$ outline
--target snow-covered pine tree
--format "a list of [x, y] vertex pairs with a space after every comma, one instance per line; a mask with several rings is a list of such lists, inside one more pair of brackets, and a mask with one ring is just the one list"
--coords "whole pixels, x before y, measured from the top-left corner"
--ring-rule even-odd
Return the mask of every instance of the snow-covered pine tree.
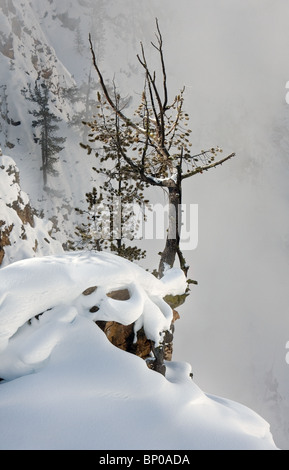
[[62, 145], [66, 142], [66, 137], [60, 137], [55, 134], [59, 129], [58, 123], [61, 122], [61, 118], [55, 115], [51, 110], [51, 105], [52, 101], [50, 95], [49, 89], [45, 82], [39, 78], [35, 82], [34, 89], [29, 82], [28, 87], [22, 90], [27, 100], [33, 102], [37, 107], [28, 112], [35, 118], [32, 122], [32, 128], [39, 128], [39, 135], [34, 134], [34, 141], [40, 145], [41, 149], [41, 154], [42, 164], [40, 169], [43, 175], [43, 185], [45, 190], [48, 185], [48, 175], [57, 176], [58, 173], [54, 166], [58, 160], [58, 155], [64, 147]]

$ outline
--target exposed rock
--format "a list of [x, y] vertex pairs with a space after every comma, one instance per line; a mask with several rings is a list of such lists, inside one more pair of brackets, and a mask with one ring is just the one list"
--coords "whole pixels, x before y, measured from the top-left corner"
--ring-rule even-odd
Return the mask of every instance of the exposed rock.
[[9, 236], [13, 228], [13, 224], [9, 226], [6, 226], [5, 221], [0, 220], [0, 264], [1, 266], [5, 254], [4, 247], [7, 246], [11, 245], [10, 241]]
[[84, 290], [82, 294], [86, 296], [90, 295], [94, 292], [96, 291], [97, 287], [98, 286], [95, 286], [87, 288], [85, 291]]
[[114, 291], [107, 293], [107, 296], [113, 299], [121, 301], [125, 301], [130, 299], [130, 294], [128, 290], [129, 289], [122, 289]]
[[[146, 338], [145, 334], [143, 329], [139, 330], [135, 336], [134, 324], [127, 325], [123, 325], [117, 322], [111, 321], [106, 322], [104, 321], [96, 321], [97, 325], [102, 329], [111, 343], [122, 350], [132, 353], [144, 359], [150, 356], [152, 349], [152, 342]], [[130, 300], [130, 294], [128, 289], [120, 289], [107, 293], [107, 296], [115, 300], [122, 301]], [[86, 296], [97, 288], [91, 288], [84, 290]], [[97, 307], [95, 306], [89, 311], [97, 311]]]
[[[117, 322], [109, 321], [97, 321], [96, 323], [102, 330], [112, 344], [121, 349], [136, 355], [146, 360], [149, 367], [163, 374], [165, 374], [164, 360], [171, 361], [172, 359], [173, 347], [173, 338], [174, 322], [180, 318], [177, 311], [173, 309], [173, 319], [171, 329], [170, 331], [165, 332], [162, 346], [157, 348], [154, 347], [154, 343], [146, 337], [143, 327], [135, 335], [134, 324], [127, 325], [123, 325]], [[119, 289], [108, 293], [107, 296], [116, 300], [123, 301], [129, 300], [130, 294], [128, 289]], [[95, 291], [97, 287], [90, 287], [83, 292], [83, 295], [89, 295]], [[99, 308], [97, 306], [93, 306], [90, 310], [92, 312], [96, 312]]]
[[104, 332], [111, 343], [115, 346], [123, 350], [134, 354], [144, 359], [148, 358], [150, 356], [152, 349], [152, 342], [146, 338], [145, 334], [143, 329], [138, 331], [136, 341], [135, 340], [134, 324], [127, 325], [123, 325], [117, 322], [109, 321], [110, 322], [98, 321], [96, 323]]
[[34, 217], [33, 210], [31, 207], [30, 202], [25, 205], [24, 204], [20, 197], [16, 200], [18, 201], [13, 201], [12, 205], [11, 206], [15, 211], [22, 222], [25, 225], [29, 223], [31, 227], [35, 227], [34, 221]]

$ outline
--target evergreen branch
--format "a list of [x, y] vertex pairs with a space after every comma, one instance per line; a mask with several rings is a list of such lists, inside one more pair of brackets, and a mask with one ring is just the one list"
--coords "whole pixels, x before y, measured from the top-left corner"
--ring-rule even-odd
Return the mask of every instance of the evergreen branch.
[[142, 56], [143, 58], [142, 60], [138, 54], [137, 56], [138, 60], [145, 70], [146, 74], [146, 77], [150, 94], [151, 104], [155, 118], [156, 126], [158, 130], [158, 135], [162, 134], [161, 133], [161, 125], [160, 123], [158, 114], [156, 110], [154, 97], [152, 89], [153, 86], [153, 88], [157, 98], [157, 100], [160, 104], [160, 100], [158, 100], [158, 95], [155, 90], [156, 89], [155, 82], [155, 77], [153, 78], [148, 68], [145, 55], [144, 50], [143, 44], [141, 43]]
[[207, 171], [213, 168], [223, 164], [223, 163], [232, 158], [237, 154], [233, 153], [228, 156], [222, 159], [207, 165], [201, 166], [200, 166], [189, 172], [185, 174], [183, 174], [181, 178], [182, 180], [188, 178], [204, 171]]

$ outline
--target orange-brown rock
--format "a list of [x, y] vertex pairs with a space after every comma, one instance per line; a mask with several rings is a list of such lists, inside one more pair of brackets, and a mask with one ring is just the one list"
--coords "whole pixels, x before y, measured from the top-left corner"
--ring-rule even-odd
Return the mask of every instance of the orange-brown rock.
[[[152, 346], [151, 341], [146, 338], [143, 329], [139, 330], [135, 339], [134, 324], [127, 325], [123, 325], [117, 322], [111, 321], [107, 322], [97, 322], [106, 335], [110, 342], [120, 349], [130, 352], [144, 359], [150, 355]], [[115, 300], [122, 301], [129, 300], [130, 294], [128, 289], [119, 289], [108, 293], [107, 296]]]
[[[102, 330], [113, 345], [123, 350], [134, 354], [144, 359], [152, 358], [147, 363], [150, 368], [154, 369], [156, 362], [158, 362], [159, 367], [163, 369], [163, 360], [172, 361], [173, 345], [173, 338], [174, 322], [180, 317], [177, 311], [173, 308], [173, 318], [172, 320], [171, 331], [166, 332], [164, 336], [164, 344], [162, 348], [154, 348], [153, 342], [147, 338], [142, 327], [135, 335], [134, 327], [134, 323], [129, 325], [123, 325], [114, 321], [96, 321], [96, 323]], [[130, 300], [130, 294], [129, 290], [125, 288], [112, 291], [106, 294], [107, 296], [115, 300], [122, 301]], [[83, 291], [83, 295], [88, 296], [95, 292], [98, 286], [92, 286]], [[90, 308], [90, 312], [97, 312], [99, 306], [95, 305]], [[154, 362], [154, 356], [159, 355], [158, 361]]]
[[[102, 321], [100, 322], [96, 322], [101, 329], [103, 330], [110, 342], [120, 349], [130, 352], [144, 359], [146, 359], [151, 356], [153, 348], [153, 343], [146, 336], [143, 328], [138, 331], [135, 338], [134, 324], [128, 325], [123, 325], [112, 321], [106, 322]], [[121, 289], [119, 290], [113, 291], [107, 294], [107, 296], [116, 300], [123, 301], [128, 300], [130, 296], [128, 289]], [[173, 347], [172, 334], [167, 334], [164, 349], [164, 360], [172, 360]], [[173, 309], [172, 331], [174, 322], [180, 317], [177, 311]]]
[[121, 289], [119, 290], [118, 290], [107, 293], [107, 296], [115, 300], [124, 301], [129, 300], [130, 298], [130, 294], [128, 290], [129, 289]]
[[150, 356], [152, 348], [152, 342], [146, 338], [145, 334], [143, 329], [138, 331], [136, 341], [135, 340], [134, 324], [127, 325], [123, 325], [117, 322], [110, 321], [108, 322], [104, 322], [96, 321], [97, 325], [102, 329], [109, 340], [113, 345], [125, 351], [129, 352], [138, 356], [144, 359]]
[[15, 211], [20, 219], [24, 225], [29, 224], [33, 228], [35, 224], [33, 211], [30, 204], [29, 203], [22, 207], [23, 203], [19, 197], [18, 200], [13, 202], [11, 206]]
[[7, 246], [11, 245], [10, 241], [9, 236], [13, 228], [13, 224], [9, 226], [6, 225], [4, 221], [0, 220], [0, 265], [2, 264], [5, 254], [4, 247]]

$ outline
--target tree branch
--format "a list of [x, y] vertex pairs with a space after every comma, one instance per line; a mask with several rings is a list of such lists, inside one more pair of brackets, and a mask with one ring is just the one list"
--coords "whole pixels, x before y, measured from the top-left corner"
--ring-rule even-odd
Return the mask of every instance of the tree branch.
[[116, 135], [116, 143], [117, 149], [118, 151], [125, 161], [131, 168], [134, 174], [138, 174], [140, 176], [141, 180], [151, 185], [156, 186], [162, 187], [164, 186], [161, 181], [158, 180], [145, 174], [143, 166], [135, 164], [131, 158], [127, 156], [126, 152], [123, 149], [120, 140], [119, 132], [117, 132]]
[[[163, 118], [162, 105], [160, 97], [156, 86], [155, 79], [155, 73], [153, 77], [149, 70], [146, 59], [144, 51], [143, 45], [141, 42], [142, 55], [143, 59], [142, 60], [138, 54], [137, 56], [138, 60], [145, 70], [150, 93], [151, 103], [155, 118], [156, 122], [156, 126], [158, 131], [158, 137], [162, 136], [162, 143], [163, 141], [163, 135], [164, 123]], [[152, 90], [153, 90], [159, 107], [159, 116], [155, 107], [155, 101]], [[159, 118], [161, 119], [161, 124], [159, 119]]]
[[[155, 74], [152, 76], [149, 70], [144, 52], [143, 44], [141, 43], [143, 61], [138, 54], [137, 57], [142, 66], [144, 67], [148, 81], [151, 98], [153, 110], [155, 115], [158, 132], [158, 136], [160, 141], [158, 142], [158, 146], [162, 154], [167, 157], [168, 153], [164, 146], [165, 138], [165, 129], [164, 114], [165, 110], [163, 106], [159, 92], [156, 85], [156, 79]], [[154, 98], [152, 94], [151, 86], [152, 86], [156, 100], [158, 104], [159, 110], [159, 114], [156, 113], [154, 102]], [[161, 58], [162, 56], [161, 49], [157, 48], [153, 43], [153, 45], [160, 53]], [[162, 57], [160, 61], [163, 61]]]
[[159, 47], [157, 47], [154, 43], [150, 43], [159, 51], [160, 55], [162, 68], [163, 78], [164, 102], [163, 105], [163, 112], [165, 112], [167, 108], [168, 99], [167, 84], [167, 80], [165, 64], [163, 53], [163, 44], [162, 35], [159, 26], [158, 20], [156, 17], [156, 25], [158, 33], [158, 35], [156, 35], [158, 41]]
[[100, 83], [106, 99], [111, 107], [115, 112], [128, 126], [132, 127], [138, 132], [145, 135], [146, 131], [135, 124], [126, 116], [121, 112], [113, 101], [104, 82], [104, 80], [99, 68], [97, 64], [95, 53], [93, 47], [91, 38], [91, 34], [89, 34], [89, 38], [90, 48], [92, 54], [93, 64], [96, 71], [98, 75]]
[[226, 161], [232, 158], [237, 154], [233, 153], [223, 159], [210, 164], [198, 167], [191, 171], [185, 174], [183, 174], [181, 178], [182, 180], [188, 178], [204, 171], [208, 171], [210, 169], [218, 166], [223, 164]]

